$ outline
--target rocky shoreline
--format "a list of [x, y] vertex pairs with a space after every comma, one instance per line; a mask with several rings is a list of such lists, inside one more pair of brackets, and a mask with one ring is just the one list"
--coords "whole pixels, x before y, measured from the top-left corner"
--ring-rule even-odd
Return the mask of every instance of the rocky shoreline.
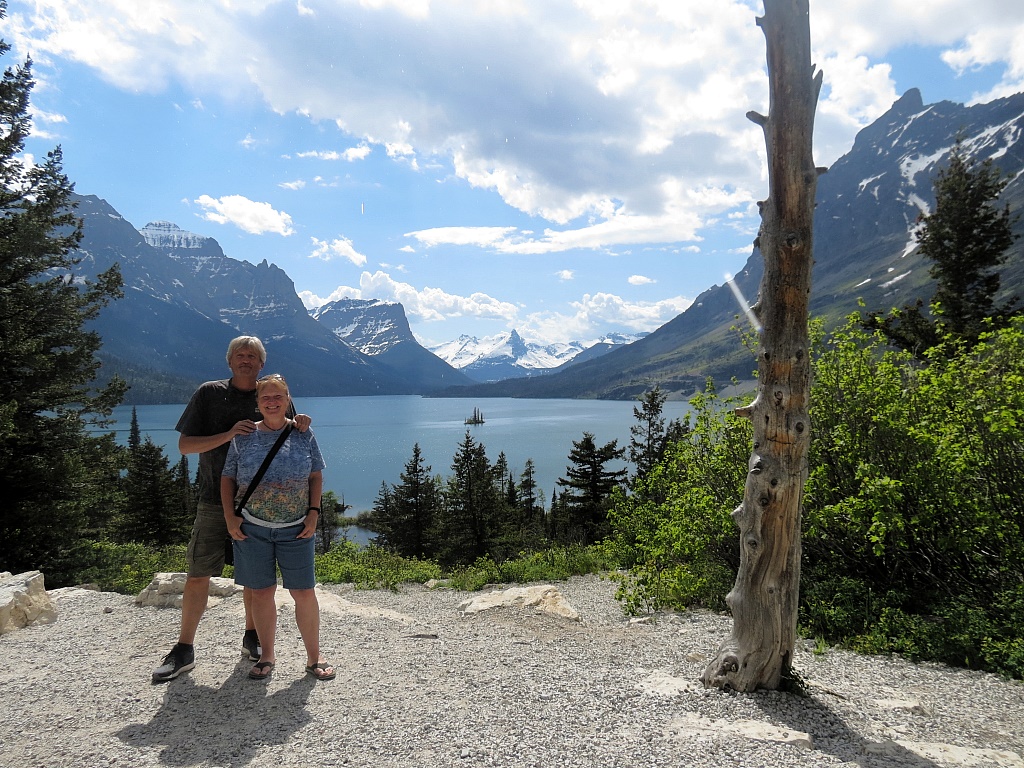
[[834, 650], [814, 654], [813, 642], [801, 643], [795, 666], [810, 688], [808, 698], [770, 692], [739, 694], [701, 688], [698, 677], [731, 625], [729, 617], [703, 612], [664, 614], [638, 621], [624, 617], [611, 582], [590, 576], [553, 584], [580, 618], [553, 615], [522, 605], [466, 612], [468, 594], [407, 584], [396, 592], [354, 590], [350, 584], [321, 587], [322, 645], [339, 672], [335, 681], [318, 682], [303, 673], [304, 658], [289, 602], [282, 599], [277, 666], [269, 682], [247, 680], [249, 665], [240, 654], [242, 608], [240, 596], [213, 597], [196, 642], [197, 668], [166, 685], [150, 684], [150, 672], [176, 637], [178, 610], [137, 605], [133, 597], [76, 588], [49, 592], [58, 613], [54, 623], [33, 625], [0, 635], [0, 767], [25, 768], [352, 766], [580, 766], [610, 768], [641, 766], [914, 766], [1024, 767], [1024, 685], [992, 675]]

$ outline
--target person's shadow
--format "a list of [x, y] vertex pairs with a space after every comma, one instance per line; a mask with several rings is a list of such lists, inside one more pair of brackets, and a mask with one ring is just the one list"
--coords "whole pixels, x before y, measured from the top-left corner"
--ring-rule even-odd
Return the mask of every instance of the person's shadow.
[[161, 707], [148, 723], [130, 724], [115, 734], [126, 744], [148, 752], [160, 749], [160, 763], [173, 766], [208, 764], [238, 768], [251, 762], [262, 747], [285, 742], [312, 719], [305, 706], [316, 682], [309, 674], [297, 679], [286, 688], [267, 695], [267, 682], [251, 680], [247, 677], [251, 664], [245, 661], [239, 663], [232, 674], [220, 688], [198, 685], [186, 674], [169, 682]]

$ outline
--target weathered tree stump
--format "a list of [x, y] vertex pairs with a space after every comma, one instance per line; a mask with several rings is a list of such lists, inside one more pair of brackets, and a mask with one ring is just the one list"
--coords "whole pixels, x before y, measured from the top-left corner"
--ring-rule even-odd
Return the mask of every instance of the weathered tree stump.
[[761, 204], [762, 225], [756, 243], [766, 263], [755, 313], [761, 325], [758, 388], [754, 402], [736, 412], [752, 420], [754, 442], [742, 505], [732, 513], [740, 529], [740, 564], [735, 585], [727, 597], [734, 627], [701, 677], [705, 685], [744, 691], [779, 688], [791, 668], [797, 628], [801, 552], [800, 529], [803, 490], [808, 472], [810, 371], [808, 325], [808, 309], [811, 284], [813, 211], [818, 170], [813, 165], [812, 138], [814, 115], [822, 78], [810, 62], [809, 0], [764, 0], [765, 16], [756, 20], [766, 36], [770, 99], [769, 116], [747, 113], [764, 130], [769, 168], [769, 198]]

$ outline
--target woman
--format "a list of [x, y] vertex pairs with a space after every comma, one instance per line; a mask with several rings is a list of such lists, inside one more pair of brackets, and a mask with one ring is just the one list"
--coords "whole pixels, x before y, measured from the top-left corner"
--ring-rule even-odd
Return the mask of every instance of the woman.
[[[269, 679], [275, 664], [275, 651], [277, 570], [279, 566], [284, 587], [290, 591], [295, 603], [296, 620], [307, 654], [306, 672], [321, 681], [335, 678], [335, 670], [319, 652], [319, 606], [315, 592], [314, 545], [321, 500], [323, 459], [312, 431], [303, 433], [290, 429], [293, 423], [286, 417], [292, 400], [284, 378], [275, 373], [257, 381], [256, 400], [262, 419], [251, 434], [235, 436], [231, 441], [221, 478], [221, 501], [229, 533], [234, 542], [235, 582], [252, 589], [252, 612], [263, 653], [248, 675], [253, 679]], [[289, 433], [239, 515], [235, 513], [236, 497], [241, 498], [270, 450], [286, 427]]]

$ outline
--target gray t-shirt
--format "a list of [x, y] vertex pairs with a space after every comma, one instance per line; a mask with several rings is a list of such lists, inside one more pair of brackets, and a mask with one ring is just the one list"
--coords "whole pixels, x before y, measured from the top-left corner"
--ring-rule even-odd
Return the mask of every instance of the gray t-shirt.
[[[248, 391], [240, 390], [231, 385], [230, 380], [217, 380], [204, 383], [196, 390], [174, 429], [183, 435], [193, 437], [204, 437], [229, 431], [237, 422], [247, 419], [258, 422], [262, 417], [257, 407], [255, 389]], [[199, 455], [198, 485], [200, 500], [220, 506], [220, 482], [221, 472], [229, 445], [225, 444]]]

